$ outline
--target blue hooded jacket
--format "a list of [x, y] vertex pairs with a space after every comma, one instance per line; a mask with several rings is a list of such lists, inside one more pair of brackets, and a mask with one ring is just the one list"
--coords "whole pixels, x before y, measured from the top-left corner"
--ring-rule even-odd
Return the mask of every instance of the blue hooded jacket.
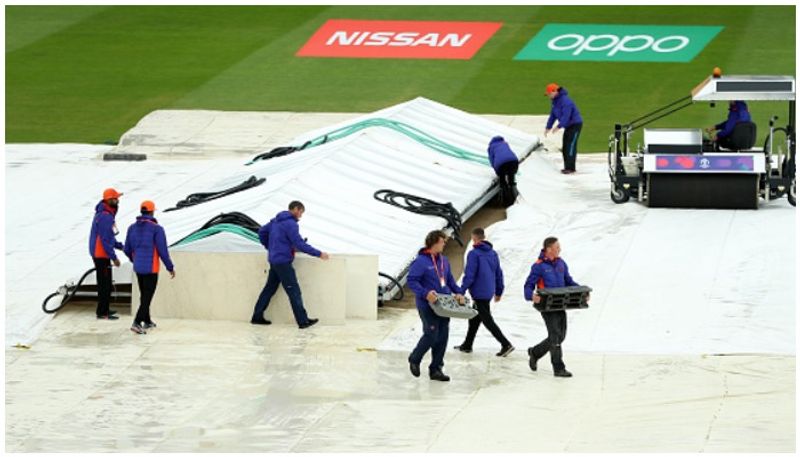
[[133, 263], [134, 271], [138, 274], [149, 274], [158, 273], [160, 268], [159, 258], [163, 262], [168, 271], [174, 271], [174, 266], [169, 255], [165, 232], [162, 226], [158, 225], [157, 221], [152, 215], [142, 215], [136, 218], [136, 222], [128, 227], [124, 249], [124, 253]]
[[320, 257], [321, 252], [306, 243], [299, 233], [299, 225], [297, 219], [288, 211], [281, 211], [270, 222], [260, 228], [259, 233], [259, 238], [262, 244], [268, 251], [268, 261], [272, 264], [281, 264], [293, 262], [296, 249], [314, 257]]
[[491, 243], [487, 241], [483, 241], [475, 246], [468, 254], [465, 268], [465, 272], [461, 287], [462, 290], [469, 290], [473, 299], [482, 300], [489, 300], [495, 295], [499, 296], [503, 295], [504, 287], [503, 273], [499, 263], [499, 258]]
[[742, 122], [751, 122], [751, 117], [745, 102], [741, 101], [735, 101], [733, 106], [729, 106], [728, 118], [724, 121], [714, 126], [718, 130], [717, 137], [721, 138], [729, 136], [733, 131], [736, 124]]
[[114, 231], [115, 221], [115, 217], [117, 210], [101, 200], [95, 207], [95, 214], [90, 231], [89, 244], [89, 252], [91, 257], [96, 258], [107, 258], [113, 260], [118, 259], [114, 250], [123, 248], [123, 244], [116, 240]]
[[537, 261], [532, 266], [531, 271], [524, 285], [524, 295], [526, 300], [531, 301], [534, 289], [574, 286], [578, 285], [569, 274], [567, 265], [560, 257], [553, 260], [547, 259], [544, 254], [544, 250], [542, 250]]
[[[411, 264], [407, 278], [407, 283], [410, 289], [414, 292], [416, 299], [416, 306], [421, 309], [429, 306], [426, 296], [432, 290], [439, 294], [462, 294], [462, 290], [458, 286], [452, 275], [448, 259], [442, 254], [435, 256], [435, 261], [428, 249], [423, 248], [419, 250], [417, 258]], [[442, 275], [445, 279], [445, 286], [441, 285], [439, 275]], [[434, 268], [434, 260], [437, 264]]]
[[546, 125], [547, 130], [551, 128], [557, 119], [560, 128], [565, 129], [576, 124], [583, 123], [580, 113], [574, 102], [568, 96], [568, 91], [562, 87], [558, 89], [559, 95], [554, 98], [551, 102], [551, 112]]
[[495, 172], [499, 173], [499, 169], [503, 164], [511, 162], [518, 161], [517, 157], [511, 149], [509, 145], [502, 136], [496, 136], [491, 139], [488, 148], [488, 154], [490, 162]]

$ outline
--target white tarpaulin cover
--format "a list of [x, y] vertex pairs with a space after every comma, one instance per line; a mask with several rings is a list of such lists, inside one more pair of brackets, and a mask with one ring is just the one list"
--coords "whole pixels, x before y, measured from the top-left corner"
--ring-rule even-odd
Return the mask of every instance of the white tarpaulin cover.
[[[293, 200], [301, 200], [307, 208], [301, 223], [301, 233], [316, 248], [332, 253], [379, 254], [379, 270], [396, 277], [414, 257], [427, 232], [445, 226], [444, 218], [414, 214], [373, 199], [374, 191], [386, 188], [451, 204], [462, 213], [490, 189], [496, 175], [489, 165], [443, 154], [398, 131], [383, 127], [370, 127], [333, 141], [288, 155], [247, 165], [243, 159], [174, 160], [152, 159], [141, 162], [104, 162], [98, 158], [108, 147], [80, 146], [6, 146], [7, 202], [8, 274], [6, 343], [30, 342], [45, 320], [40, 308], [42, 299], [58, 287], [92, 267], [88, 252], [88, 235], [94, 207], [105, 187], [113, 187], [124, 193], [116, 220], [123, 240], [127, 226], [135, 220], [141, 200], [156, 201], [158, 221], [165, 227], [169, 243], [181, 239], [220, 213], [238, 211], [264, 224]], [[404, 123], [446, 143], [484, 158], [491, 137], [502, 134], [518, 155], [526, 154], [540, 142], [536, 136], [420, 97], [411, 101], [300, 136], [291, 145], [301, 145], [307, 140], [358, 121], [377, 118]], [[239, 184], [251, 176], [267, 179], [262, 185], [212, 201], [172, 212], [162, 212], [191, 193], [222, 190]], [[230, 243], [231, 236], [215, 236], [200, 245], [209, 250], [246, 249], [241, 241]], [[263, 251], [260, 245], [252, 242], [252, 250]]]

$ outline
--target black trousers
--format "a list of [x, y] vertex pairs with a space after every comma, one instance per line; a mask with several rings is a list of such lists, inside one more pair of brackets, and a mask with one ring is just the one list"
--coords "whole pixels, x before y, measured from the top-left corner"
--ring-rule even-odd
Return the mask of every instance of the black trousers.
[[478, 311], [478, 315], [470, 319], [468, 323], [468, 331], [463, 344], [460, 346], [471, 349], [479, 327], [481, 323], [489, 330], [492, 335], [503, 347], [507, 347], [511, 345], [507, 338], [503, 334], [491, 315], [490, 304], [490, 300], [483, 300], [475, 299], [474, 301]]
[[574, 124], [566, 128], [563, 135], [562, 144], [562, 154], [564, 161], [564, 169], [567, 170], [575, 171], [576, 167], [577, 145], [582, 127], [582, 123]]
[[515, 176], [518, 170], [519, 162], [515, 160], [501, 165], [497, 171], [498, 179], [500, 186], [500, 196], [502, 203], [510, 205], [516, 200], [517, 194]]
[[96, 311], [97, 317], [106, 316], [109, 314], [111, 292], [112, 290], [112, 276], [111, 263], [110, 259], [104, 258], [93, 258], [95, 268], [98, 296], [98, 301]]
[[737, 149], [730, 135], [726, 137], [718, 138], [716, 145], [715, 151], [721, 151], [722, 149], [727, 150], [735, 150]]
[[566, 369], [562, 359], [562, 352], [561, 345], [565, 339], [567, 328], [567, 324], [566, 311], [550, 311], [541, 313], [547, 329], [548, 336], [533, 348], [533, 356], [537, 359], [541, 358], [549, 351], [554, 371], [558, 371]]
[[149, 274], [137, 274], [137, 278], [140, 291], [140, 304], [133, 324], [148, 324], [152, 323], [150, 315], [150, 305], [157, 287], [158, 275], [157, 273]]

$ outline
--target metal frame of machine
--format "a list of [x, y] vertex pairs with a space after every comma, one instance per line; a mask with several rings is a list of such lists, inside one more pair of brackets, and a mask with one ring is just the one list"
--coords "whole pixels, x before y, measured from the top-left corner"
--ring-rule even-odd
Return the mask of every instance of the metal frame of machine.
[[[616, 124], [614, 134], [609, 137], [608, 168], [611, 184], [610, 198], [616, 203], [624, 203], [634, 194], [640, 203], [648, 199], [649, 183], [654, 170], [652, 162], [657, 157], [649, 157], [641, 146], [630, 152], [630, 136], [636, 130], [698, 102], [708, 102], [735, 100], [752, 101], [789, 101], [788, 122], [785, 127], [776, 127], [777, 115], [770, 118], [769, 133], [763, 148], [739, 152], [733, 150], [727, 155], [749, 155], [754, 158], [750, 173], [759, 175], [755, 198], [757, 208], [758, 198], [762, 197], [767, 201], [786, 195], [790, 204], [796, 206], [795, 159], [796, 155], [795, 132], [795, 78], [791, 76], [720, 76], [716, 68], [715, 73], [707, 78], [692, 90], [691, 94], [625, 124]], [[686, 143], [679, 137], [688, 135], [689, 129], [659, 129], [668, 139], [659, 155], [680, 154], [692, 154], [710, 159], [721, 153], [707, 153], [682, 149]], [[776, 143], [772, 140], [777, 132], [785, 133], [785, 142]], [[669, 141], [670, 130], [674, 132], [673, 141]]]

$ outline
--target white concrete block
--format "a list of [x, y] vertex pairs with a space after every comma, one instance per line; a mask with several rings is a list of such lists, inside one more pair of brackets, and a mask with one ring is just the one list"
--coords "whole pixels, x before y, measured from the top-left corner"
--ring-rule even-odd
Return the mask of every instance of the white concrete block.
[[346, 282], [347, 286], [346, 295], [346, 319], [362, 319], [377, 320], [377, 314], [378, 259], [376, 255], [346, 255], [342, 256], [346, 263]]
[[[266, 281], [269, 267], [264, 253], [218, 253], [173, 251], [171, 255], [176, 269], [176, 279], [170, 279], [167, 272], [162, 268], [156, 293], [151, 304], [151, 314], [154, 320], [163, 317], [195, 319], [249, 321], [256, 301]], [[310, 317], [319, 318], [321, 324], [343, 324], [346, 316], [367, 319], [376, 319], [377, 256], [356, 256], [334, 255], [327, 262], [299, 254], [294, 263], [303, 296], [304, 305]], [[269, 306], [265, 317], [275, 324], [296, 324], [285, 292], [280, 287]], [[132, 313], [136, 312], [140, 301], [137, 281], [134, 277]]]

